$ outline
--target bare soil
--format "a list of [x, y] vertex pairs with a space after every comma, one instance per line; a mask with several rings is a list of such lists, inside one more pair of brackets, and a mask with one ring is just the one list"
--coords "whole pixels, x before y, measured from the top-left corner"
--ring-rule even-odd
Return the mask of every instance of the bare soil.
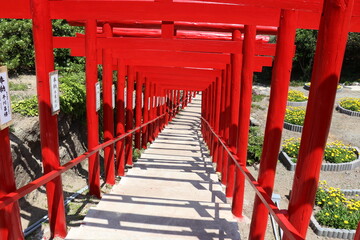
[[[360, 118], [346, 115], [338, 112], [334, 109], [328, 141], [340, 140], [347, 144], [354, 146], [360, 147]], [[337, 172], [326, 172], [322, 171], [320, 174], [320, 180], [326, 180], [329, 186], [342, 189], [360, 189], [360, 168], [352, 170]], [[274, 193], [280, 194], [281, 198], [280, 204], [280, 208], [287, 209], [289, 192], [292, 187], [294, 172], [287, 170], [279, 161], [277, 165]], [[258, 107], [252, 109], [252, 117], [256, 119], [259, 122], [261, 130], [264, 132], [269, 101], [269, 88], [263, 87], [255, 86], [256, 91], [259, 91], [263, 94], [268, 95], [262, 101], [253, 103], [260, 106], [262, 109]], [[245, 207], [244, 211], [245, 217], [240, 224], [242, 238], [247, 239], [249, 228], [249, 223], [251, 218], [254, 198], [255, 194], [250, 185], [246, 185], [245, 202]], [[360, 97], [360, 91], [345, 87], [337, 93], [336, 102], [338, 102], [340, 98], [347, 97]], [[282, 133], [282, 140], [293, 137], [301, 137], [301, 133], [294, 132], [284, 129]], [[321, 237], [315, 235], [311, 228], [308, 228], [307, 239], [333, 239], [335, 238]], [[274, 239], [270, 224], [268, 224], [268, 231], [265, 239]], [[258, 174], [258, 169], [256, 165], [255, 167], [249, 167], [249, 169], [256, 178]], [[308, 91], [303, 89], [302, 87], [291, 87], [291, 89], [303, 91], [308, 97]]]

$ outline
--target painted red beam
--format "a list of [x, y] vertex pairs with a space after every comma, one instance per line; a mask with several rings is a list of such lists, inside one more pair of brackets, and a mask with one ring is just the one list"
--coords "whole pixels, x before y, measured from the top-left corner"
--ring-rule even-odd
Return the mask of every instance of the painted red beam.
[[[239, 30], [244, 31], [244, 24], [227, 24], [219, 23], [197, 22], [193, 22], [175, 21], [174, 26], [175, 30], [188, 30], [207, 31], [230, 32], [234, 30]], [[111, 26], [115, 28], [135, 28], [156, 29], [161, 29], [162, 21], [153, 20], [146, 21], [142, 21], [125, 20], [121, 21], [115, 21], [111, 22]], [[257, 34], [276, 35], [277, 33], [277, 28], [269, 26], [256, 26]], [[69, 21], [69, 24], [73, 26], [83, 26], [83, 22], [79, 21]], [[98, 21], [98, 26], [103, 26], [106, 22], [102, 21]]]
[[[231, 33], [220, 32], [210, 31], [188, 30], [177, 30], [175, 34], [174, 38], [183, 39], [195, 39], [218, 40], [224, 40], [231, 41]], [[147, 37], [158, 38], [162, 37], [162, 29], [151, 29], [129, 28], [114, 28], [113, 32], [115, 37]], [[265, 42], [269, 42], [270, 38], [268, 35], [258, 35], [256, 39]], [[102, 34], [102, 27], [98, 27], [98, 32]]]
[[[210, 78], [214, 78], [220, 75], [220, 70], [203, 72], [199, 71], [199, 72], [194, 71], [193, 75], [190, 72], [190, 74], [180, 70], [174, 70], [167, 72], [148, 72], [139, 70], [139, 72], [143, 73], [146, 77], [157, 77], [177, 79], [184, 79], [183, 81], [187, 82], [191, 82], [192, 79], [202, 79], [207, 80]], [[181, 84], [181, 83], [182, 82], [178, 83]]]
[[[182, 39], [173, 39], [151, 38], [143, 38], [139, 37], [135, 38], [108, 38], [98, 37], [98, 48], [108, 48], [122, 50], [133, 50], [137, 49], [152, 50], [156, 49], [157, 50], [190, 51], [221, 53], [241, 53], [242, 49], [242, 44], [235, 44], [231, 41], [217, 40], [204, 40]], [[69, 48], [77, 54], [81, 54], [83, 51], [84, 41], [84, 35], [79, 35], [76, 37], [54, 37], [53, 40], [54, 48]], [[258, 55], [274, 56], [275, 52], [276, 44], [266, 43], [259, 39], [256, 43], [256, 49], [255, 54]]]
[[[210, 53], [177, 53], [178, 57], [171, 57], [171, 52], [161, 51], [160, 54], [156, 53], [154, 57], [154, 51], [130, 50], [125, 50], [123, 49], [132, 44], [131, 41], [139, 41], [132, 46], [140, 47], [140, 41], [157, 43], [153, 47], [169, 46], [172, 42], [180, 40], [157, 39], [153, 39], [149, 41], [146, 39], [128, 39], [122, 43], [124, 39], [118, 38], [119, 39], [113, 38], [114, 42], [110, 47], [118, 48], [118, 46], [122, 46], [121, 51], [119, 49], [117, 56], [120, 57], [120, 53], [128, 57], [128, 62], [134, 65], [143, 65], [151, 66], [155, 65], [154, 62], [160, 66], [170, 66], [172, 58], [177, 64], [172, 66], [206, 67], [224, 68], [222, 62], [220, 67], [219, 65], [215, 66], [208, 62], [214, 57], [209, 57]], [[71, 48], [71, 56], [83, 56], [82, 50], [83, 48], [82, 44], [83, 42], [82, 38], [58, 37], [54, 37], [54, 44], [56, 48], [62, 47], [63, 48]], [[261, 72], [263, 66], [272, 66], [272, 58], [263, 56], [256, 56], [255, 59], [254, 72]], [[257, 42], [257, 54], [265, 55], [264, 54], [274, 55], [274, 49], [275, 45], [271, 44], [266, 44]], [[98, 38], [99, 46], [109, 45], [105, 38]], [[182, 44], [189, 46], [194, 43], [196, 48], [196, 42], [199, 40], [186, 40]], [[181, 55], [184, 57], [188, 54], [190, 58], [193, 58], [192, 63], [188, 58], [183, 58], [179, 56]], [[209, 40], [204, 40], [202, 47], [205, 44], [211, 44]], [[99, 54], [98, 59], [99, 64], [101, 64], [101, 54]], [[164, 54], [166, 55], [160, 59], [160, 56]], [[203, 54], [208, 54], [202, 56], [202, 58], [199, 57]], [[135, 53], [130, 55], [130, 52], [134, 52]], [[135, 56], [139, 59], [134, 60]], [[232, 44], [230, 46], [238, 47]], [[166, 47], [167, 50], [172, 48]], [[205, 50], [211, 51], [209, 48]], [[221, 55], [213, 55], [217, 57]], [[229, 60], [229, 57], [226, 62], [226, 64]]]
[[157, 73], [172, 74], [176, 75], [178, 74], [193, 75], [197, 75], [208, 74], [212, 76], [216, 76], [217, 74], [221, 74], [221, 70], [210, 69], [190, 68], [169, 67], [150, 66], [134, 66], [135, 70], [136, 71], [140, 71], [146, 73]]
[[[110, 21], [134, 19], [145, 21], [157, 19], [162, 16], [161, 20], [166, 21], [203, 22], [234, 24], [248, 24], [264, 26], [273, 26], [277, 28], [280, 11], [280, 9], [287, 9], [289, 5], [285, 0], [275, 4], [268, 0], [269, 5], [263, 3], [263, 1], [256, 3], [262, 5], [261, 8], [258, 6], [249, 6], [249, 0], [244, 1], [244, 5], [200, 3], [192, 2], [156, 2], [134, 1], [129, 2], [125, 1], [86, 1], [71, 0], [67, 1], [50, 1], [50, 6], [51, 10], [50, 17], [53, 19], [100, 19], [106, 21]], [[305, 6], [310, 4], [305, 1], [301, 7], [295, 4], [290, 9], [298, 9], [309, 8], [309, 10], [303, 11], [299, 11], [299, 19], [297, 24], [297, 28], [318, 29], [320, 21], [320, 10]], [[2, 18], [31, 18], [29, 2], [25, 0], [14, 0], [2, 5]], [[356, 3], [352, 16], [350, 27], [350, 32], [360, 32], [360, 3]], [[196, 14], [187, 14], [191, 12], [196, 12]], [[237, 4], [243, 4], [240, 0]]]

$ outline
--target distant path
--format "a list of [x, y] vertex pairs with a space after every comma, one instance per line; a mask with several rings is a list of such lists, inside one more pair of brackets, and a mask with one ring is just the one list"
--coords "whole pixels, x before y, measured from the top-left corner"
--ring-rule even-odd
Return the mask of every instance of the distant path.
[[89, 211], [80, 227], [71, 229], [66, 239], [122, 239], [126, 240], [139, 239], [143, 240], [152, 239], [156, 240], [189, 239], [240, 239], [237, 223], [231, 213], [230, 205], [226, 203], [226, 199], [213, 168], [201, 138], [200, 125], [201, 97], [199, 96], [169, 124], [150, 147], [135, 164], [134, 168], [129, 170], [126, 176], [122, 178], [119, 184], [115, 186], [110, 193], [105, 195], [97, 206]]

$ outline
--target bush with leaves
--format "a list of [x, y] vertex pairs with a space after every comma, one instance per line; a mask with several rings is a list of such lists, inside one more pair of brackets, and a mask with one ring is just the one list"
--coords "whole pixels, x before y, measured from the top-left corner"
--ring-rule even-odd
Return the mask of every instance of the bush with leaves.
[[[61, 112], [65, 113], [76, 118], [81, 118], [85, 116], [86, 107], [85, 98], [86, 94], [85, 90], [84, 79], [84, 73], [79, 73], [77, 74], [68, 74], [64, 76], [59, 78], [60, 84], [60, 106]], [[36, 96], [35, 96], [13, 103], [13, 111], [25, 116], [38, 116], [38, 105]]]
[[[0, 64], [8, 66], [9, 73], [10, 75], [23, 74], [34, 74], [35, 72], [33, 37], [32, 34], [32, 21], [24, 19], [0, 19]], [[68, 49], [54, 49], [55, 57], [55, 63], [57, 67], [67, 68], [71, 68], [73, 64], [83, 64], [85, 59], [76, 57], [70, 57]], [[83, 32], [83, 28], [69, 26], [65, 20], [53, 20], [53, 36], [72, 36], [77, 32]]]
[[261, 154], [262, 154], [263, 140], [263, 136], [260, 131], [259, 127], [250, 127], [249, 132], [248, 150], [247, 153], [247, 163], [248, 165], [252, 165], [260, 162]]

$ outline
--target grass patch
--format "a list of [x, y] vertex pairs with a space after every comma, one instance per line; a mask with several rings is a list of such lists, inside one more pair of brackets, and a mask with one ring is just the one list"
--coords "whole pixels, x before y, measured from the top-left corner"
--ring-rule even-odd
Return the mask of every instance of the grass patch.
[[252, 109], [263, 110], [265, 110], [265, 108], [257, 104], [253, 104], [251, 105]]
[[16, 83], [9, 81], [9, 87], [10, 91], [23, 91], [28, 89], [28, 85], [24, 83]]
[[259, 94], [257, 95], [253, 95], [252, 97], [252, 101], [255, 102], [259, 102], [263, 100], [266, 96], [267, 95]]

